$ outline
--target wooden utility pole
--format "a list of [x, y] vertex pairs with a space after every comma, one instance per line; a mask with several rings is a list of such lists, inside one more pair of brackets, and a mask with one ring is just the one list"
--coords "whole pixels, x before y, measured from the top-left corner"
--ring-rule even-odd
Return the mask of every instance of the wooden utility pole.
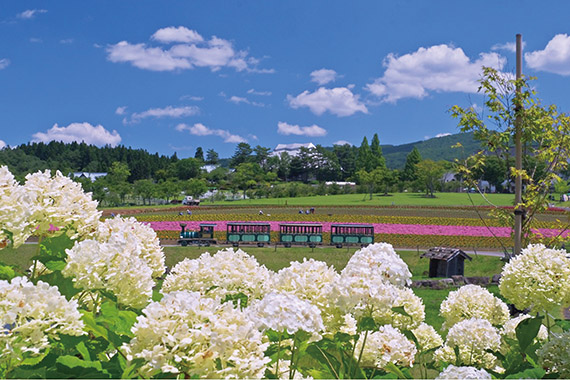
[[[521, 117], [522, 110], [521, 87], [517, 81], [515, 100], [515, 169], [517, 170], [517, 174], [515, 178], [515, 204], [514, 217], [515, 221], [514, 230], [514, 255], [517, 255], [521, 253], [522, 235], [522, 223], [524, 210], [517, 207], [522, 203], [522, 177], [520, 174], [520, 170], [522, 170], [522, 115]], [[516, 80], [519, 81], [522, 76], [522, 34], [516, 34]]]

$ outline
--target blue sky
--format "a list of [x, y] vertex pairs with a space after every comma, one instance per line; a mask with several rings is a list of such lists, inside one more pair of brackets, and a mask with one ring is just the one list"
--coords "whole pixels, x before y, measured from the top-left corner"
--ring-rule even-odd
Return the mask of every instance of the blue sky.
[[400, 144], [459, 131], [447, 110], [453, 105], [481, 104], [482, 98], [475, 93], [482, 65], [493, 66], [505, 72], [514, 72], [514, 43], [517, 32], [522, 34], [525, 45], [524, 74], [539, 77], [534, 84], [545, 103], [557, 103], [562, 111], [570, 111], [570, 39], [570, 2], [502, 1], [106, 1], [3, 1], [0, 11], [0, 147], [36, 141], [85, 141], [96, 145], [119, 144], [180, 157], [193, 156], [197, 147], [216, 149], [222, 158], [231, 156], [240, 141], [272, 148], [279, 143], [312, 143], [326, 146], [346, 142], [359, 145], [363, 137], [378, 133], [382, 144]]

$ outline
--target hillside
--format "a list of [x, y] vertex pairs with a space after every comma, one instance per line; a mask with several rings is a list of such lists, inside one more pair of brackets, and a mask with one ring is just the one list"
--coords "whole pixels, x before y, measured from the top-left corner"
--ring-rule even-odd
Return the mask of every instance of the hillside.
[[[404, 167], [407, 155], [411, 152], [414, 147], [418, 149], [423, 159], [430, 159], [435, 161], [442, 160], [453, 161], [457, 158], [464, 158], [476, 152], [481, 148], [478, 141], [474, 140], [472, 133], [460, 133], [447, 136], [420, 141], [399, 145], [381, 145], [382, 151], [385, 158], [387, 166], [392, 169], [400, 169]], [[456, 143], [461, 143], [462, 148], [452, 148]]]

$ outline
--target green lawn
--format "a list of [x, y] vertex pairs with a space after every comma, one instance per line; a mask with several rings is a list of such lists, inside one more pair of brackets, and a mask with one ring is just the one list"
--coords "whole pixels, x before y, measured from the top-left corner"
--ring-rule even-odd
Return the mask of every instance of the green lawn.
[[[488, 205], [481, 195], [477, 194], [457, 193], [436, 193], [436, 198], [426, 198], [423, 193], [393, 193], [387, 196], [375, 194], [371, 201], [368, 194], [350, 194], [323, 196], [319, 196], [288, 198], [253, 199], [218, 202], [214, 204], [255, 205], [325, 206], [330, 205], [367, 205], [382, 206], [391, 205], [438, 206], [449, 206], [472, 205], [470, 197], [475, 205]], [[501, 206], [512, 205], [515, 197], [511, 194], [488, 194], [487, 197], [493, 204]], [[206, 201], [203, 205], [208, 205], [212, 203]]]

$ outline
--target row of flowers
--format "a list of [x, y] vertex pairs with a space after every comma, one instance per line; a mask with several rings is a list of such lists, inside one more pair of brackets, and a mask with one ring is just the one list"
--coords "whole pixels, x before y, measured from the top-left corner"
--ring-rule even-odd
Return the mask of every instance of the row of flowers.
[[[22, 233], [8, 221], [17, 219], [28, 235], [39, 235], [38, 251], [28, 275], [1, 264], [0, 297], [0, 378], [167, 378], [312, 378], [435, 377], [439, 378], [570, 377], [568, 325], [552, 319], [548, 311], [570, 304], [570, 261], [565, 251], [532, 244], [504, 267], [499, 287], [501, 294], [519, 309], [528, 309], [530, 314], [511, 319], [506, 304], [483, 288], [471, 284], [450, 293], [440, 308], [446, 339], [425, 322], [424, 302], [409, 288], [412, 273], [390, 244], [376, 243], [355, 252], [341, 272], [323, 262], [312, 260], [297, 261], [274, 273], [244, 251], [228, 249], [181, 261], [165, 276], [164, 256], [155, 231], [131, 218], [116, 217], [88, 224], [77, 218], [79, 211], [69, 206], [74, 202], [88, 205], [91, 197], [70, 186], [71, 181], [58, 174], [42, 173], [44, 190], [17, 184], [6, 168], [0, 167], [0, 218], [3, 242], [16, 247], [22, 243]], [[27, 205], [29, 188], [36, 191], [46, 211], [19, 215], [6, 199]], [[49, 190], [54, 191], [44, 199], [40, 196]]]
[[[370, 215], [360, 215], [356, 214], [352, 215], [342, 214], [333, 215], [321, 214], [293, 214], [277, 213], [260, 215], [256, 213], [243, 214], [227, 212], [223, 213], [206, 213], [200, 210], [193, 213], [191, 219], [194, 221], [223, 221], [228, 220], [251, 221], [260, 221], [269, 222], [273, 221], [304, 222], [335, 223], [357, 223], [380, 224], [421, 225], [436, 225], [440, 226], [505, 227], [496, 219], [489, 219], [448, 217], [400, 216]], [[190, 216], [186, 213], [181, 214], [161, 214], [143, 215], [137, 216], [137, 220], [144, 222], [166, 222], [171, 221], [178, 222], [187, 220]], [[540, 220], [536, 221], [537, 227], [543, 229], [551, 229], [557, 227], [557, 223]]]

